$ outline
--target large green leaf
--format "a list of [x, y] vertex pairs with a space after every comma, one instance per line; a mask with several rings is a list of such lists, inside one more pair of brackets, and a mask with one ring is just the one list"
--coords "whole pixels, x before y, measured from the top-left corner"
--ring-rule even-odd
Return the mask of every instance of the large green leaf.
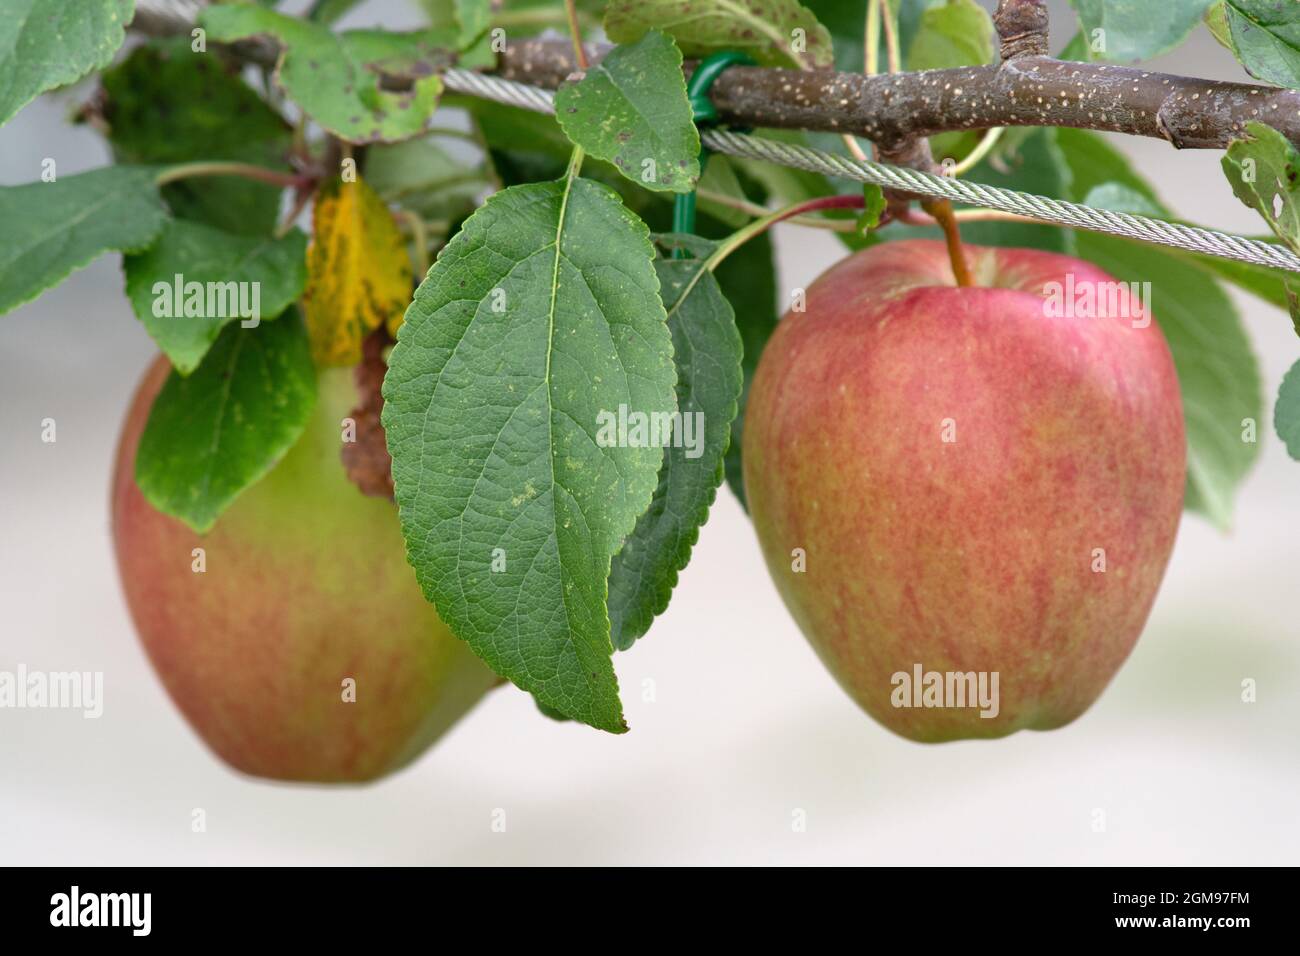
[[[109, 138], [119, 162], [168, 164], [195, 161], [235, 161], [284, 170], [292, 134], [286, 121], [217, 56], [192, 51], [188, 37], [155, 40], [136, 48], [126, 60], [103, 74], [104, 115], [109, 125]], [[266, 236], [275, 229], [281, 190], [275, 186], [235, 177], [205, 177], [201, 180], [177, 182], [164, 187], [163, 195], [176, 216], [200, 221], [227, 231]]]
[[277, 320], [247, 329], [235, 324], [227, 326], [195, 372], [184, 378], [173, 370], [156, 399], [140, 441], [135, 466], [136, 484], [154, 507], [181, 520], [201, 533], [211, 528], [221, 513], [241, 492], [265, 475], [301, 435], [315, 406], [316, 378], [305, 329], [295, 309]]
[[700, 144], [682, 71], [682, 56], [673, 40], [658, 30], [648, 30], [640, 40], [614, 48], [579, 80], [562, 84], [555, 97], [557, 119], [571, 141], [595, 157], [611, 162], [622, 174], [647, 189], [692, 192], [700, 176], [699, 160]]
[[[1103, 195], [1118, 199], [1122, 189], [1138, 199], [1124, 203], [1107, 202], [1108, 208], [1171, 220], [1176, 219], [1150, 185], [1133, 171], [1126, 157], [1108, 144], [1102, 136], [1091, 132], [1063, 128], [1055, 131], [1057, 141], [1070, 167], [1071, 191], [1069, 198], [1092, 206], [1105, 201]], [[1284, 283], [1292, 274], [1283, 271], [1222, 258], [1167, 250], [1285, 311], [1289, 306]]]
[[1185, 507], [1206, 515], [1217, 527], [1226, 530], [1231, 524], [1235, 492], [1258, 456], [1259, 444], [1243, 441], [1244, 421], [1249, 418], [1259, 425], [1263, 417], [1262, 386], [1258, 367], [1242, 323], [1232, 303], [1213, 279], [1197, 266], [1157, 247], [1082, 231], [1077, 236], [1079, 256], [1095, 263], [1122, 282], [1151, 282], [1153, 295], [1152, 309], [1171, 347], [1181, 386], [1188, 439], [1188, 483]]
[[1300, 4], [1275, 0], [1226, 0], [1221, 9], [1233, 52], [1252, 75], [1283, 87], [1300, 88]]
[[64, 0], [6, 0], [0, 15], [0, 124], [5, 123], [40, 93], [74, 82], [91, 71], [107, 65], [125, 39], [125, 28], [133, 16], [134, 0], [79, 0], [75, 4]]
[[422, 587], [448, 625], [500, 674], [568, 716], [614, 733], [626, 730], [613, 665], [606, 589], [611, 560], [651, 500], [664, 454], [660, 444], [605, 444], [600, 428], [610, 415], [672, 413], [676, 408], [671, 343], [646, 228], [608, 187], [570, 175], [558, 181], [514, 186], [491, 197], [442, 251], [406, 314], [384, 383], [384, 415], [401, 522], [410, 560]]
[[687, 56], [705, 55], [723, 49], [736, 49], [747, 53], [760, 63], [773, 66], [805, 65], [827, 67], [833, 64], [832, 42], [829, 32], [808, 9], [795, 0], [610, 0], [603, 23], [610, 40], [621, 43], [637, 40], [650, 29], [660, 29], [674, 37]]
[[[306, 282], [306, 235], [295, 229], [282, 239], [239, 236], [197, 223], [174, 219], [165, 226], [158, 240], [147, 252], [124, 258], [127, 297], [152, 338], [183, 376], [193, 372], [227, 323], [237, 321], [248, 325], [275, 318], [299, 297]], [[236, 304], [251, 305], [256, 294], [256, 316], [241, 313]]]
[[648, 630], [655, 616], [666, 610], [680, 571], [685, 568], [723, 477], [723, 459], [742, 386], [742, 345], [732, 309], [702, 259], [660, 259], [655, 263], [671, 332], [677, 373], [677, 405], [682, 424], [681, 439], [667, 449], [652, 502], [612, 562], [609, 583], [609, 609], [613, 646], [623, 651]]
[[436, 72], [451, 64], [458, 32], [454, 26], [436, 31], [398, 33], [381, 30], [357, 30], [335, 34], [323, 25], [250, 5], [220, 5], [203, 10], [200, 21], [214, 41], [232, 42], [260, 35], [272, 36], [285, 46], [275, 75], [288, 96], [330, 133], [353, 143], [401, 140], [421, 132], [435, 109], [444, 84]]
[[157, 170], [144, 167], [115, 166], [60, 178], [54, 182], [39, 182], [13, 187], [0, 187], [0, 220], [5, 234], [0, 246], [0, 315], [30, 300], [107, 251], [136, 252], [153, 244], [167, 218], [156, 184]]
[[1181, 44], [1198, 24], [1214, 0], [1161, 0], [1153, 5], [1152, 0], [1070, 0], [1078, 14], [1088, 41], [1096, 49], [1097, 30], [1102, 30], [1104, 48], [1094, 54], [1095, 58], [1126, 62], [1149, 59], [1167, 52]]

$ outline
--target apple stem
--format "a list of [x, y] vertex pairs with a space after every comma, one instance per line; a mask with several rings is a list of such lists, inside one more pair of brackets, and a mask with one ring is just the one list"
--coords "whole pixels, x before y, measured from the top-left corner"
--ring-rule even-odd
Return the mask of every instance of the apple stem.
[[951, 203], [947, 200], [923, 200], [922, 205], [923, 209], [932, 216], [943, 230], [955, 279], [959, 287], [967, 287], [975, 285], [965, 254], [958, 221]]

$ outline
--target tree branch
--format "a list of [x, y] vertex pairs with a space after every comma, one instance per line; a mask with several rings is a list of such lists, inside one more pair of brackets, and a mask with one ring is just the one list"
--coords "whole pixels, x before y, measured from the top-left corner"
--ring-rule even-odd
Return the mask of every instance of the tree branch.
[[[1015, 55], [999, 65], [870, 76], [830, 71], [807, 71], [735, 66], [721, 75], [710, 90], [722, 122], [737, 125], [851, 133], [883, 144], [955, 130], [980, 130], [1000, 126], [1054, 126], [1114, 132], [1160, 138], [1179, 148], [1226, 148], [1253, 119], [1269, 124], [1300, 147], [1300, 92], [1256, 85], [1192, 78], [1109, 64], [1062, 61], [1039, 55]], [[554, 89], [575, 69], [571, 52], [561, 41], [529, 40], [507, 46], [498, 73], [508, 79]], [[610, 48], [601, 44], [595, 51], [597, 61]]]
[[[1001, 0], [994, 20], [1002, 40], [1002, 65], [870, 76], [832, 71], [806, 71], [736, 66], [723, 73], [710, 90], [722, 121], [731, 125], [799, 129], [857, 135], [891, 149], [911, 139], [949, 131], [982, 130], [1000, 126], [1053, 126], [1122, 133], [1163, 139], [1178, 148], [1222, 149], [1244, 134], [1247, 121], [1264, 121], [1300, 148], [1300, 92], [1258, 85], [1193, 78], [1110, 64], [1061, 61], [1046, 56], [1047, 11], [1041, 0]], [[529, 40], [509, 45], [499, 59], [499, 76], [553, 89], [578, 68], [566, 40]], [[186, 11], [158, 12], [159, 0], [140, 0], [133, 28], [160, 35], [187, 30]], [[259, 62], [275, 61], [275, 44], [260, 40], [236, 46], [239, 54]], [[588, 54], [595, 63], [611, 48], [606, 44], [586, 44]]]

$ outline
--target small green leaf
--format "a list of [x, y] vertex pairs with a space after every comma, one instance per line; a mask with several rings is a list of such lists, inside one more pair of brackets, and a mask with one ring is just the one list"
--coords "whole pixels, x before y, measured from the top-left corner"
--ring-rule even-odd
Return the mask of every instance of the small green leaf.
[[1122, 62], [1146, 60], [1170, 51], [1186, 40], [1214, 0], [1160, 0], [1157, 6], [1149, 0], [1071, 0], [1096, 58]]
[[450, 627], [498, 673], [570, 717], [612, 732], [626, 730], [612, 662], [607, 586], [611, 560], [651, 500], [663, 458], [663, 447], [649, 442], [608, 443], [604, 423], [621, 412], [671, 414], [676, 409], [671, 340], [645, 225], [605, 186], [571, 175], [561, 180], [510, 187], [489, 198], [445, 247], [408, 308], [385, 380], [383, 415], [408, 558], [426, 595]]
[[677, 372], [677, 404], [682, 438], [667, 449], [652, 502], [612, 562], [609, 583], [609, 608], [613, 646], [624, 651], [649, 629], [654, 618], [666, 609], [680, 573], [686, 566], [723, 478], [723, 461], [742, 386], [742, 344], [732, 309], [711, 273], [704, 268], [704, 259], [656, 260], [662, 296], [667, 311]]
[[[152, 40], [136, 48], [125, 60], [103, 74], [104, 117], [109, 127], [108, 135], [118, 162], [145, 164], [169, 164], [196, 161], [236, 161], [286, 171], [292, 136], [287, 122], [216, 55], [192, 52], [189, 37]], [[246, 235], [268, 236], [276, 227], [281, 188], [237, 177], [205, 177], [200, 180], [184, 180], [165, 186], [162, 194], [175, 215]]]
[[882, 216], [888, 207], [888, 201], [882, 188], [873, 184], [864, 184], [864, 206], [863, 211], [857, 221], [857, 228], [864, 234], [878, 227]]
[[1217, 0], [1205, 13], [1204, 20], [1208, 30], [1221, 45], [1230, 51], [1235, 52], [1232, 41], [1230, 24], [1228, 20], [1225, 0]]
[[260, 35], [271, 36], [285, 45], [276, 72], [277, 80], [290, 98], [328, 131], [352, 143], [388, 142], [401, 140], [420, 133], [436, 107], [444, 85], [436, 72], [452, 64], [457, 29], [403, 33], [380, 30], [358, 30], [334, 34], [325, 26], [248, 4], [207, 7], [199, 19], [213, 41], [232, 42]]
[[1282, 134], [1261, 123], [1251, 122], [1247, 124], [1247, 138], [1233, 141], [1222, 160], [1222, 165], [1236, 195], [1243, 203], [1259, 212], [1279, 239], [1294, 251], [1300, 254], [1300, 154]]
[[107, 251], [136, 252], [154, 243], [167, 218], [156, 184], [157, 170], [144, 167], [114, 166], [44, 182], [0, 188], [0, 223], [4, 223], [4, 241], [0, 243], [0, 315], [37, 296]]
[[1242, 440], [1246, 419], [1260, 422], [1264, 413], [1260, 373], [1247, 336], [1234, 306], [1212, 278], [1192, 263], [1155, 246], [1080, 231], [1077, 236], [1079, 257], [1095, 263], [1120, 281], [1152, 283], [1152, 310], [1170, 345], [1181, 385], [1188, 440], [1188, 484], [1185, 508], [1205, 514], [1222, 531], [1231, 527], [1234, 494], [1258, 455], [1259, 444]]
[[650, 30], [638, 41], [613, 48], [600, 63], [590, 68], [579, 81], [562, 83], [555, 97], [557, 119], [571, 141], [593, 156], [611, 162], [623, 175], [647, 189], [680, 192], [691, 192], [700, 177], [699, 155], [700, 143], [682, 71], [682, 56], [673, 40], [657, 30]]
[[244, 490], [266, 474], [299, 437], [310, 418], [315, 402], [316, 376], [304, 327], [295, 309], [276, 320], [247, 330], [234, 323], [223, 331], [198, 368], [186, 378], [173, 371], [155, 401], [141, 439], [135, 465], [136, 480], [142, 493], [156, 508], [179, 519], [200, 533], [208, 531], [222, 512]]
[[40, 93], [74, 82], [89, 72], [108, 64], [125, 39], [125, 28], [133, 16], [134, 0], [82, 0], [74, 4], [66, 0], [7, 0], [0, 18], [0, 124], [4, 124]]
[[1292, 320], [1295, 331], [1300, 337], [1300, 294], [1290, 281], [1284, 281], [1282, 285], [1286, 302], [1286, 306]]
[[909, 48], [906, 67], [910, 70], [923, 70], [987, 64], [993, 61], [995, 51], [993, 22], [988, 12], [974, 0], [948, 0], [948, 2], [925, 10], [919, 28]]
[[434, 27], [455, 26], [459, 47], [464, 50], [474, 43], [489, 27], [491, 15], [490, 0], [420, 0]]
[[[127, 297], [151, 337], [183, 376], [193, 372], [225, 326], [233, 321], [250, 322], [274, 319], [299, 297], [306, 282], [306, 236], [296, 229], [282, 239], [239, 236], [196, 223], [175, 219], [165, 226], [158, 240], [147, 252], [124, 258]], [[256, 316], [240, 313], [239, 305], [256, 306]]]
[[1275, 408], [1274, 423], [1276, 431], [1285, 444], [1289, 455], [1294, 459], [1300, 462], [1300, 362], [1296, 362], [1288, 372], [1282, 382]]
[[1231, 48], [1239, 60], [1252, 75], [1283, 87], [1300, 88], [1300, 4], [1275, 0], [1227, 0], [1223, 12]]
[[794, 0], [610, 0], [603, 23], [610, 39], [621, 44], [637, 40], [651, 29], [660, 29], [674, 37], [686, 56], [701, 56], [723, 49], [734, 49], [746, 52], [763, 65], [830, 67], [833, 63], [832, 41], [828, 31], [807, 8]]

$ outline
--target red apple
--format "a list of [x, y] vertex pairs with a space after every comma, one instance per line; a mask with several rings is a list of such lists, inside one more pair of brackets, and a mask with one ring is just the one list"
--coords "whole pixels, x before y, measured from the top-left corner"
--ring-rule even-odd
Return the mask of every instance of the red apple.
[[[303, 436], [268, 475], [241, 494], [205, 536], [151, 507], [134, 481], [134, 462], [140, 434], [170, 366], [161, 358], [146, 374], [127, 417], [118, 450], [112, 500], [115, 547], [127, 602], [144, 647], [171, 697], [200, 736], [230, 765], [250, 775], [297, 781], [364, 781], [383, 775], [413, 760], [497, 682], [495, 676], [450, 632], [424, 598], [406, 558], [395, 507], [389, 501], [365, 496], [347, 478], [340, 460], [341, 424], [359, 400], [350, 369], [321, 372], [316, 411]], [[203, 572], [193, 571], [196, 548], [203, 548]]]
[[[1151, 609], [1175, 540], [1184, 495], [1186, 444], [1178, 378], [1162, 331], [1134, 302], [1125, 315], [1060, 317], [1060, 306], [1105, 303], [1115, 281], [1089, 263], [1032, 250], [966, 248], [978, 286], [958, 289], [942, 243], [909, 241], [880, 244], [840, 262], [807, 290], [806, 311], [788, 313], [763, 353], [749, 399], [743, 440], [745, 481], [753, 522], [778, 590], [814, 649], [847, 692], [875, 719], [906, 738], [931, 742], [1058, 728], [1076, 719], [1095, 701], [1133, 648]], [[990, 702], [971, 700], [982, 687]]]

